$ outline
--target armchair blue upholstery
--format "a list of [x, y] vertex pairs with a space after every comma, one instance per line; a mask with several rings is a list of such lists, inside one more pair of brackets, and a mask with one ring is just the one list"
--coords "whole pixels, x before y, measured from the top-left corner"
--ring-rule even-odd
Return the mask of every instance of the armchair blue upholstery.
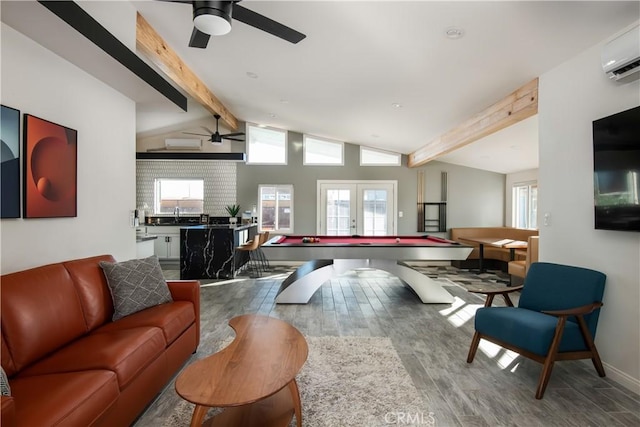
[[588, 269], [557, 264], [537, 262], [531, 265], [522, 288], [522, 293], [517, 307], [485, 307], [478, 310], [475, 316], [475, 332], [467, 359], [468, 364], [473, 361], [481, 338], [497, 344], [543, 364], [536, 394], [537, 400], [542, 398], [550, 377], [554, 362], [560, 360], [591, 359], [599, 375], [604, 378], [605, 373], [594, 342], [606, 277], [603, 273]]

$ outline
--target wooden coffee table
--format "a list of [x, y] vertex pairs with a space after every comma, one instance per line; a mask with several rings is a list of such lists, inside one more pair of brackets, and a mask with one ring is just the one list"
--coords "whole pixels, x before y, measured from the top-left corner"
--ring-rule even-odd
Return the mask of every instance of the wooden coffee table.
[[222, 413], [207, 421], [206, 426], [287, 426], [295, 413], [298, 427], [302, 426], [301, 401], [295, 377], [307, 359], [308, 347], [305, 338], [296, 328], [281, 320], [261, 315], [244, 315], [230, 319], [229, 324], [237, 335], [231, 344], [217, 353], [197, 361], [185, 368], [177, 378], [175, 387], [178, 394], [186, 400], [196, 405], [191, 422], [192, 427], [200, 427], [209, 407], [226, 407]]

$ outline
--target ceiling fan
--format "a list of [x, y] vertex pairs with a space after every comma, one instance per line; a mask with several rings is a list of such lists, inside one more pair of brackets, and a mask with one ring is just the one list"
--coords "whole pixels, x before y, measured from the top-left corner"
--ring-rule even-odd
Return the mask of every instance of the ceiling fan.
[[237, 4], [241, 0], [233, 1], [160, 0], [161, 1], [192, 4], [194, 28], [188, 46], [198, 48], [206, 48], [211, 35], [225, 35], [231, 30], [232, 22], [232, 14], [234, 19], [295, 44], [304, 39], [306, 35]]
[[208, 136], [211, 138], [207, 140], [215, 144], [222, 144], [223, 139], [237, 141], [245, 141], [236, 137], [240, 136], [244, 136], [246, 134], [242, 132], [231, 133], [227, 134], [220, 134], [218, 128], [218, 122], [221, 116], [217, 114], [214, 115], [216, 122], [216, 131], [213, 133], [209, 128], [202, 126], [210, 134], [202, 134], [187, 132], [181, 132], [185, 134], [204, 136]]

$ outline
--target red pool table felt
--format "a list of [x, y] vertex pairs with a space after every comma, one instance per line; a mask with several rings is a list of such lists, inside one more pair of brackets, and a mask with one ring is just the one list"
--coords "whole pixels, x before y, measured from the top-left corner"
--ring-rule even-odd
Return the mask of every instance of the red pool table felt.
[[[362, 245], [381, 245], [417, 245], [422, 246], [455, 245], [461, 245], [457, 242], [434, 236], [359, 236], [318, 236], [314, 235], [304, 236], [292, 236], [281, 236], [277, 240], [272, 242], [272, 244], [289, 245], [351, 245], [355, 246]], [[307, 237], [319, 238], [320, 242], [308, 243], [303, 243], [302, 238]], [[396, 241], [399, 237], [400, 241]]]

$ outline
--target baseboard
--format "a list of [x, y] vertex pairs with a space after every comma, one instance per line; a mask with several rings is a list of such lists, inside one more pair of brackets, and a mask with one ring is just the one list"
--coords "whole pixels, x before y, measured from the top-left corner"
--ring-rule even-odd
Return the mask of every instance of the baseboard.
[[[640, 380], [632, 377], [609, 364], [602, 362], [605, 369], [605, 372], [608, 378], [618, 383], [636, 394], [640, 395]], [[591, 365], [591, 361], [584, 361], [590, 365]]]

